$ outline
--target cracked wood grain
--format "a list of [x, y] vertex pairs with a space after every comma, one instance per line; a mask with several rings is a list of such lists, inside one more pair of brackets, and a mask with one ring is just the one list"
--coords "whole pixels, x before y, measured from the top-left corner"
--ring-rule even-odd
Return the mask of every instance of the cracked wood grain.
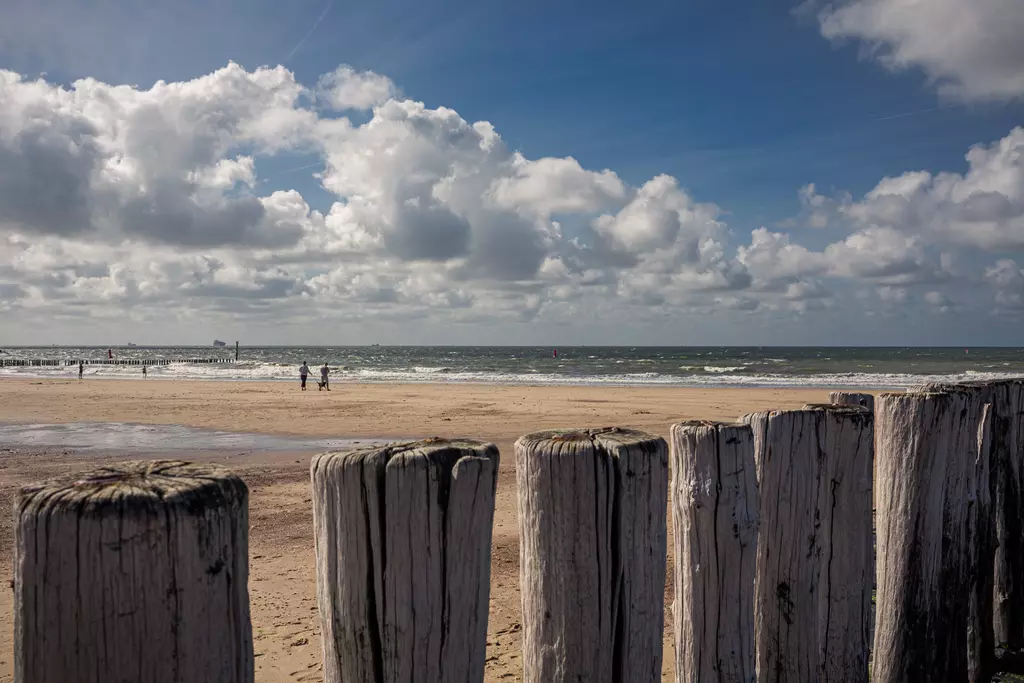
[[520, 534], [520, 579], [523, 615], [524, 679], [527, 683], [653, 683], [661, 680], [667, 531], [668, 448], [663, 438], [635, 431], [611, 428], [602, 430], [550, 431], [523, 436], [515, 444]]
[[755, 677], [754, 622], [754, 577], [758, 527], [758, 496], [754, 465], [753, 433], [749, 425], [691, 421], [671, 426], [672, 501], [675, 580], [674, 618], [676, 646], [676, 683], [754, 683]]
[[992, 400], [992, 466], [991, 475], [995, 483], [993, 503], [996, 526], [996, 546], [994, 580], [994, 625], [996, 645], [1017, 651], [1024, 651], [1024, 379], [994, 382]]
[[792, 411], [768, 411], [749, 415], [744, 420], [753, 427], [760, 502], [760, 533], [757, 546], [755, 617], [757, 680], [762, 683], [786, 683], [866, 681], [868, 673], [871, 594], [873, 560], [871, 522], [873, 442], [873, 416], [864, 408], [829, 404]]
[[21, 488], [15, 506], [15, 680], [19, 683], [252, 683], [253, 657], [248, 595], [248, 491], [242, 480], [222, 468], [175, 461], [129, 462]]
[[977, 423], [977, 439], [969, 443], [972, 451], [965, 455], [976, 463], [975, 472], [976, 488], [970, 513], [970, 524], [968, 544], [971, 586], [968, 631], [968, 680], [972, 683], [987, 683], [996, 671], [995, 597], [998, 521], [996, 502], [1001, 499], [999, 491], [1008, 487], [1003, 475], [1007, 470], [1013, 443], [1009, 437], [1012, 433], [1007, 419], [998, 417], [1006, 408], [1013, 382], [930, 383], [918, 388], [924, 392], [959, 393], [968, 398], [970, 415], [965, 416], [965, 424]]
[[490, 555], [499, 452], [492, 444], [466, 440], [429, 439], [424, 441], [321, 454], [311, 463], [318, 600], [322, 629], [324, 676], [325, 683], [411, 683], [415, 681], [457, 683], [483, 681], [489, 601]]
[[972, 556], [978, 527], [975, 512], [986, 487], [978, 481], [985, 474], [988, 449], [984, 442], [989, 425], [985, 406], [965, 391], [882, 393], [876, 399], [878, 457], [877, 476], [878, 587], [872, 680], [887, 683], [915, 680], [924, 683], [949, 683], [969, 680], [968, 642], [972, 597], [977, 589], [972, 579], [976, 561]]

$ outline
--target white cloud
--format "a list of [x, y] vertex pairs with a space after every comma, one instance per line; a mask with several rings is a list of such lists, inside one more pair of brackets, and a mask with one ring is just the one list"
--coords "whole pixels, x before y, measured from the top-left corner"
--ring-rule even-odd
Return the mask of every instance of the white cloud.
[[659, 262], [663, 268], [671, 268], [684, 263], [695, 263], [701, 260], [701, 244], [704, 239], [714, 239], [721, 235], [724, 225], [718, 221], [720, 210], [716, 205], [695, 203], [686, 192], [680, 189], [676, 180], [665, 174], [646, 182], [617, 214], [605, 214], [594, 220], [593, 227], [609, 249], [653, 262]]
[[860, 200], [852, 201], [845, 196], [832, 203], [830, 222], [843, 217], [857, 229], [887, 229], [896, 230], [933, 244], [973, 247], [993, 252], [1024, 248], [1024, 128], [1016, 127], [1001, 139], [989, 145], [975, 145], [967, 153], [968, 171], [964, 175], [948, 172], [909, 171], [898, 176], [884, 178]]
[[942, 94], [964, 100], [996, 100], [1024, 97], [1024, 11], [1019, 0], [844, 0], [828, 6], [819, 14], [820, 28], [823, 35], [831, 40], [852, 39], [863, 41], [869, 51], [890, 69], [897, 70], [919, 67], [936, 83]]
[[383, 103], [396, 96], [398, 91], [391, 79], [371, 71], [358, 71], [347, 65], [341, 65], [334, 71], [324, 75], [319, 79], [316, 90], [316, 98], [318, 102], [323, 102], [335, 111], [370, 109]]
[[69, 90], [41, 81], [28, 81], [8, 71], [0, 73], [0, 223], [27, 233], [90, 237], [110, 242], [129, 237], [182, 245], [258, 244], [283, 247], [298, 240], [298, 233], [267, 224], [261, 202], [246, 189], [231, 191], [252, 184], [254, 169], [251, 157], [228, 158], [228, 153], [244, 144], [266, 151], [297, 144], [300, 130], [309, 124], [309, 116], [295, 105], [302, 88], [284, 68], [260, 69], [250, 73], [232, 64], [209, 75], [184, 83], [157, 83], [148, 90], [108, 85], [87, 79], [74, 82]]
[[985, 278], [995, 291], [995, 302], [999, 308], [1014, 310], [1024, 310], [1024, 270], [1019, 267], [1016, 261], [1009, 259], [1001, 259], [985, 270]]
[[495, 204], [501, 208], [520, 210], [546, 217], [554, 213], [592, 213], [623, 202], [627, 195], [627, 188], [614, 172], [606, 169], [600, 173], [584, 170], [574, 158], [545, 158], [531, 161], [516, 153], [511, 163], [512, 170], [510, 175], [496, 179], [490, 189]]
[[940, 262], [928, 254], [921, 240], [889, 228], [870, 227], [853, 234], [841, 241], [830, 245], [825, 249], [825, 255], [829, 262], [832, 273], [844, 277], [861, 278], [885, 284], [908, 284], [939, 281], [946, 277]]
[[791, 243], [789, 234], [771, 232], [763, 227], [752, 231], [750, 246], [740, 246], [737, 251], [739, 262], [744, 265], [754, 279], [755, 288], [764, 291], [782, 291], [808, 277], [825, 273], [830, 266], [824, 254], [811, 251], [800, 245]]
[[815, 183], [809, 183], [800, 188], [798, 195], [801, 207], [801, 213], [797, 220], [789, 223], [816, 229], [823, 229], [829, 227], [832, 222], [832, 216], [841, 208], [848, 204], [851, 200], [849, 193], [842, 193], [835, 199], [819, 193]]
[[[45, 320], [122, 317], [165, 325], [240, 315], [278, 324], [315, 315], [348, 320], [407, 321], [442, 316], [454, 323], [592, 320], [604, 325], [677, 318], [688, 312], [757, 316], [838, 308], [859, 290], [882, 287], [871, 305], [939, 310], [967, 306], [954, 284], [981, 292], [1007, 310], [1024, 298], [1020, 271], [1003, 251], [1024, 243], [1023, 129], [1016, 129], [998, 143], [971, 149], [966, 174], [915, 171], [882, 180], [858, 202], [842, 192], [831, 198], [809, 183], [798, 194], [808, 233], [753, 230], [748, 244], [736, 244], [721, 206], [699, 201], [666, 174], [632, 186], [611, 169], [586, 169], [574, 157], [530, 159], [510, 151], [491, 123], [466, 121], [454, 110], [405, 99], [386, 77], [341, 67], [310, 92], [282, 67], [253, 70], [231, 64], [201, 78], [143, 89], [83, 79], [64, 87], [0, 70], [0, 309], [7, 319]], [[274, 178], [274, 154], [316, 155], [324, 169], [316, 177], [330, 199], [318, 205], [297, 189], [265, 182]], [[331, 109], [373, 108], [359, 123]], [[967, 246], [989, 251], [983, 259], [955, 259]], [[331, 96], [330, 109], [308, 106]], [[814, 249], [799, 243], [810, 234]]]

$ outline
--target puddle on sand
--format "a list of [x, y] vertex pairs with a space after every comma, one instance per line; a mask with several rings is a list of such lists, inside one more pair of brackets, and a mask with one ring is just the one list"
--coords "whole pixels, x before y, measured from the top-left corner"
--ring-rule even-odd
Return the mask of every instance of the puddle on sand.
[[59, 447], [81, 449], [149, 451], [158, 452], [214, 450], [276, 451], [334, 450], [343, 449], [376, 442], [381, 440], [333, 438], [310, 439], [302, 437], [280, 436], [207, 430], [175, 425], [144, 425], [120, 423], [24, 424], [0, 424], [0, 446]]

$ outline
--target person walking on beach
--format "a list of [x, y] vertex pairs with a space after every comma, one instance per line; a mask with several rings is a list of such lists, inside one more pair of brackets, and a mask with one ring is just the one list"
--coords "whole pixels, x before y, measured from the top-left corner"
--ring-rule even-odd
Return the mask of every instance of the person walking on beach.
[[308, 375], [310, 371], [305, 360], [299, 370], [300, 374], [301, 388], [302, 392], [306, 390], [306, 384]]
[[326, 361], [320, 370], [321, 376], [321, 380], [318, 386], [318, 390], [321, 390], [325, 389], [330, 391], [328, 379], [329, 373], [329, 368]]
[[78, 366], [78, 379], [81, 380], [83, 379], [84, 367], [84, 361], [80, 360]]
[[144, 364], [143, 363], [142, 369], [142, 373], [145, 379], [146, 376], [147, 378], [147, 366]]

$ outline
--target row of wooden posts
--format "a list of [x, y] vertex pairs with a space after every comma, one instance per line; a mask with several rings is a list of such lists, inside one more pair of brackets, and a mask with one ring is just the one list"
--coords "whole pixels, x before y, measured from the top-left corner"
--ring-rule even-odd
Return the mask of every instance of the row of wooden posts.
[[[676, 681], [689, 683], [871, 681], [885, 683], [987, 681], [995, 669], [997, 647], [1024, 650], [1024, 380], [922, 387], [919, 391], [878, 395], [834, 393], [831, 404], [751, 414], [738, 423], [684, 422], [672, 426], [670, 445], [659, 437], [625, 429], [550, 431], [523, 436], [515, 445], [519, 514], [524, 679], [529, 682], [651, 683], [661, 680], [669, 493], [674, 537]], [[17, 503], [15, 585], [15, 680], [20, 683], [113, 681], [249, 683], [254, 677], [248, 594], [248, 491], [241, 479], [220, 467], [150, 460], [23, 488]], [[492, 524], [500, 453], [490, 443], [432, 440], [318, 455], [311, 464], [318, 606], [322, 625], [324, 680], [330, 683], [482, 682], [486, 652]], [[873, 496], [878, 542], [873, 540]]]

